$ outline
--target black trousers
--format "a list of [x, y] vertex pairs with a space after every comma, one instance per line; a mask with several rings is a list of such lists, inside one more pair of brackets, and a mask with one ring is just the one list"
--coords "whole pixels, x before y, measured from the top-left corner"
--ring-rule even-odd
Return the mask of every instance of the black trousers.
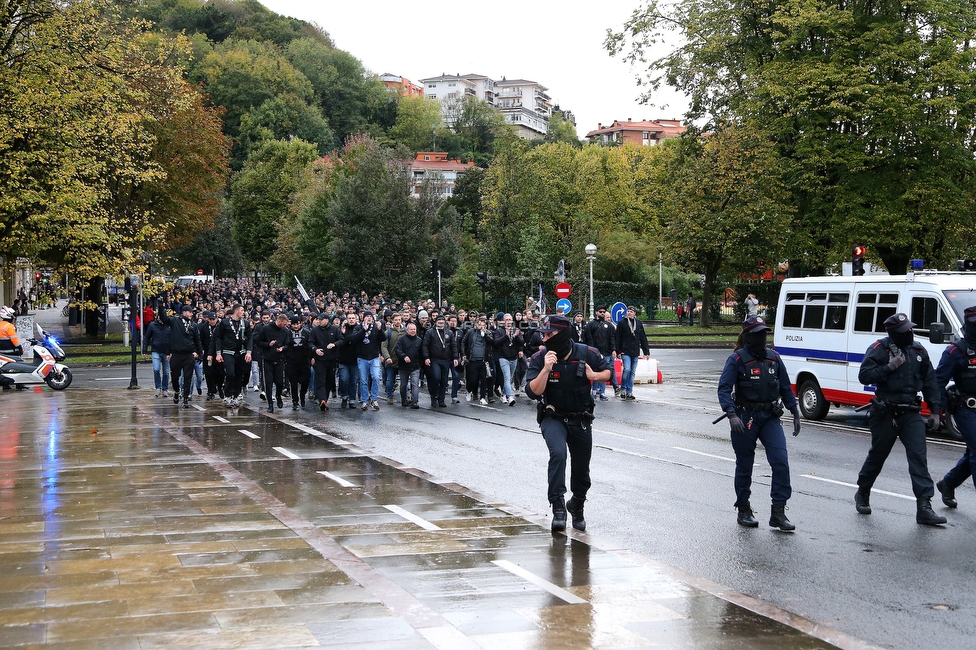
[[584, 501], [590, 485], [589, 465], [592, 452], [592, 427], [590, 423], [583, 424], [579, 419], [557, 419], [548, 417], [543, 419], [540, 425], [543, 437], [549, 449], [548, 478], [548, 498], [550, 502], [563, 497], [566, 491], [565, 475], [568, 448], [571, 469], [570, 488], [575, 500]]
[[321, 357], [315, 358], [315, 374], [314, 391], [316, 399], [320, 401], [328, 401], [332, 393], [336, 391], [336, 375], [338, 367], [338, 361], [323, 361]]
[[245, 353], [242, 351], [235, 354], [226, 354], [222, 355], [223, 363], [223, 372], [225, 377], [224, 384], [224, 396], [227, 398], [236, 398], [240, 396], [249, 379], [250, 371], [250, 362], [245, 361]]
[[483, 398], [487, 400], [490, 395], [489, 380], [487, 376], [487, 370], [485, 360], [469, 360], [466, 367], [466, 390], [473, 395], [473, 399]]
[[173, 389], [175, 394], [180, 394], [180, 380], [182, 376], [182, 401], [188, 401], [192, 386], [192, 382], [195, 366], [195, 361], [193, 353], [177, 353], [173, 352], [170, 358], [170, 372]]
[[223, 364], [217, 363], [214, 359], [208, 360], [205, 359], [203, 367], [207, 386], [207, 393], [209, 397], [223, 392], [222, 385], [223, 387], [224, 373]]
[[286, 363], [285, 370], [285, 375], [289, 384], [293, 404], [304, 404], [306, 395], [311, 377], [311, 369], [308, 362], [300, 362], [298, 363]]
[[[273, 361], [264, 359], [262, 363], [263, 371], [263, 387], [268, 403], [272, 403], [273, 397], [280, 401], [282, 396], [282, 392], [284, 387], [284, 360]], [[275, 388], [274, 394], [271, 388]]]
[[870, 490], [890, 453], [896, 439], [900, 438], [905, 448], [913, 490], [916, 499], [931, 499], [934, 495], [934, 484], [927, 468], [925, 425], [919, 413], [909, 412], [902, 415], [895, 415], [893, 411], [886, 409], [876, 409], [868, 420], [872, 436], [871, 447], [859, 473], [857, 483], [860, 489]]

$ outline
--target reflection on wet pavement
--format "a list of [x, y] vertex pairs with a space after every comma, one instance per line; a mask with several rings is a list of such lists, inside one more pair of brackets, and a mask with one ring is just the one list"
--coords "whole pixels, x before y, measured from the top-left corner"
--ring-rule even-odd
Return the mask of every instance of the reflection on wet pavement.
[[455, 486], [441, 485], [416, 472], [252, 411], [230, 415], [213, 403], [203, 410], [182, 410], [140, 394], [80, 391], [19, 393], [0, 412], [0, 646], [151, 648], [276, 648], [313, 646], [379, 648], [756, 648], [807, 649], [833, 647], [868, 648], [859, 642], [739, 595], [726, 595], [631, 554], [601, 550], [580, 539], [554, 534], [513, 510], [489, 504]]

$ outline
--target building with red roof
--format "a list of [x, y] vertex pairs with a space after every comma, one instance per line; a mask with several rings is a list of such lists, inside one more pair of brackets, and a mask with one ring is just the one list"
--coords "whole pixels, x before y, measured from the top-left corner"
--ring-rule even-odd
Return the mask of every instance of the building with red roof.
[[453, 193], [456, 181], [469, 170], [475, 167], [473, 162], [462, 163], [460, 159], [451, 159], [447, 152], [428, 152], [418, 152], [410, 167], [412, 184], [411, 196], [418, 198], [424, 181], [429, 181], [437, 194], [446, 199], [450, 197]]
[[587, 133], [586, 138], [591, 142], [599, 144], [630, 143], [645, 146], [653, 146], [668, 138], [678, 137], [688, 129], [679, 120], [665, 119], [633, 121], [629, 117], [626, 121], [616, 120], [609, 126], [599, 124], [597, 129]]

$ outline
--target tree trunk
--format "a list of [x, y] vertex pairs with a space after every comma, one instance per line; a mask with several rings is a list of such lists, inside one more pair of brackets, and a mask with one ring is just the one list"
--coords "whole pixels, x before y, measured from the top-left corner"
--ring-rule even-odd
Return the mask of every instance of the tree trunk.
[[[97, 306], [101, 304], [103, 289], [104, 291], [104, 278], [96, 277], [91, 279], [85, 289], [85, 298], [87, 302], [93, 303]], [[101, 315], [98, 309], [93, 309], [84, 311], [84, 329], [85, 335], [94, 338], [98, 336], [98, 328]]]

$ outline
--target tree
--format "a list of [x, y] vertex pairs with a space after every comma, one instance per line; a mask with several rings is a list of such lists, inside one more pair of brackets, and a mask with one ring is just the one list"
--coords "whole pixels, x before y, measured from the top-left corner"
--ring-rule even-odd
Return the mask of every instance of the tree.
[[484, 101], [470, 95], [458, 95], [444, 99], [445, 113], [445, 122], [450, 131], [458, 137], [457, 143], [452, 143], [458, 150], [448, 149], [451, 154], [469, 160], [474, 160], [478, 166], [486, 166], [494, 152], [496, 139], [502, 133], [511, 129], [504, 119], [501, 113]]
[[[620, 33], [608, 33], [607, 49], [631, 62], [648, 65], [640, 80], [649, 87], [646, 99], [664, 82], [686, 93], [691, 99], [690, 117], [710, 125], [740, 121], [763, 125], [785, 162], [778, 166], [791, 193], [785, 202], [796, 208], [790, 254], [816, 270], [845, 258], [852, 241], [868, 242], [891, 272], [904, 271], [911, 256], [945, 264], [963, 251], [974, 234], [976, 193], [972, 152], [976, 146], [976, 104], [972, 101], [976, 70], [972, 41], [976, 26], [976, 15], [967, 3], [936, 0], [908, 4], [833, 0], [815, 5], [799, 0], [760, 5], [742, 2], [682, 0], [668, 7], [653, 0], [636, 11]], [[679, 30], [685, 45], [648, 63], [647, 54], [662, 30]]]
[[290, 199], [297, 189], [304, 168], [318, 156], [315, 144], [297, 140], [266, 140], [252, 152], [241, 171], [234, 178], [231, 184], [230, 202], [234, 221], [234, 239], [247, 261], [256, 269], [266, 265], [276, 250], [279, 224], [288, 212]]
[[265, 140], [275, 140], [295, 138], [316, 144], [320, 156], [332, 149], [334, 142], [334, 134], [317, 106], [308, 104], [296, 95], [285, 93], [269, 99], [242, 116], [239, 134], [241, 156], [245, 159], [252, 149]]
[[740, 125], [723, 125], [706, 137], [686, 137], [666, 142], [661, 148], [669, 157], [661, 171], [661, 223], [664, 241], [670, 250], [670, 256], [687, 268], [702, 273], [704, 277], [701, 323], [707, 327], [712, 296], [719, 274], [761, 273], [767, 267], [776, 264], [789, 234], [790, 209], [786, 207], [787, 193], [775, 175], [777, 160], [774, 144], [764, 138], [762, 132]]
[[573, 146], [577, 148], [582, 148], [583, 144], [578, 135], [575, 124], [565, 119], [563, 111], [554, 111], [551, 115], [547, 132], [542, 141], [548, 143], [562, 142]]
[[171, 251], [170, 256], [179, 268], [190, 273], [196, 269], [214, 270], [219, 278], [245, 271], [244, 259], [234, 239], [233, 224], [229, 208], [225, 207], [216, 220], [213, 228], [197, 233], [191, 243], [185, 247]]
[[420, 96], [399, 96], [398, 102], [396, 122], [389, 132], [390, 137], [414, 152], [432, 149], [435, 130], [441, 123], [441, 112], [439, 100], [431, 99]]

